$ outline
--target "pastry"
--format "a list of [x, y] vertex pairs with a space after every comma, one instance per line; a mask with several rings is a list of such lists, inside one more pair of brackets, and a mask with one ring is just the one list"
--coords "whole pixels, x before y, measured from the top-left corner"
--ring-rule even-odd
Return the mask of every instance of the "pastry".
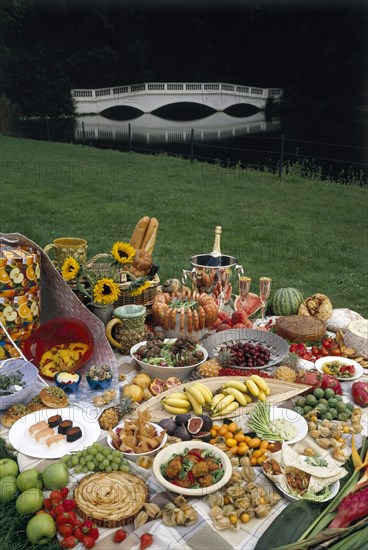
[[39, 395], [35, 395], [30, 401], [27, 405], [27, 411], [30, 412], [35, 412], [40, 410], [49, 408], [42, 401]]
[[111, 528], [125, 525], [133, 522], [135, 518], [141, 510], [148, 497], [148, 492], [146, 484], [142, 479], [132, 474], [119, 471], [114, 471], [109, 473], [103, 472], [99, 472], [85, 476], [80, 482], [76, 488], [74, 494], [74, 498], [77, 504], [77, 513], [84, 519], [90, 519], [99, 526]]
[[275, 329], [277, 335], [293, 342], [315, 342], [320, 340], [326, 334], [326, 325], [322, 320], [312, 317], [296, 315], [285, 317], [280, 317], [276, 320]]
[[49, 386], [41, 390], [39, 395], [43, 403], [49, 407], [54, 408], [62, 408], [68, 406], [69, 400], [65, 392], [61, 388]]
[[3, 425], [9, 428], [18, 420], [24, 416], [28, 413], [26, 406], [21, 404], [15, 404], [17, 405], [13, 405], [1, 416], [1, 421]]

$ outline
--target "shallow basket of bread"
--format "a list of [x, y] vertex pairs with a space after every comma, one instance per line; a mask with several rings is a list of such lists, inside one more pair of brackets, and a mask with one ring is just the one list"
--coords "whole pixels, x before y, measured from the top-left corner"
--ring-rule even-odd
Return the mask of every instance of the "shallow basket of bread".
[[126, 459], [136, 462], [141, 457], [154, 457], [165, 444], [167, 440], [167, 435], [165, 430], [157, 424], [149, 422], [150, 418], [148, 410], [142, 412], [138, 411], [138, 415], [136, 419], [122, 421], [112, 430], [110, 430], [107, 439], [108, 445], [115, 450], [119, 450]]
[[232, 466], [229, 457], [221, 450], [213, 445], [197, 440], [192, 440], [173, 444], [166, 447], [159, 452], [155, 458], [153, 464], [153, 472], [157, 480], [168, 490], [184, 495], [195, 497], [201, 497], [214, 492], [218, 490], [222, 487], [230, 480], [232, 473]]
[[337, 465], [329, 455], [321, 456], [315, 452], [310, 456], [298, 453], [284, 442], [280, 451], [275, 452], [263, 463], [262, 467], [265, 474], [276, 486], [289, 501], [296, 501], [302, 499], [314, 501], [325, 502], [330, 500], [338, 493], [340, 484], [339, 480], [347, 475], [347, 471], [343, 468]]

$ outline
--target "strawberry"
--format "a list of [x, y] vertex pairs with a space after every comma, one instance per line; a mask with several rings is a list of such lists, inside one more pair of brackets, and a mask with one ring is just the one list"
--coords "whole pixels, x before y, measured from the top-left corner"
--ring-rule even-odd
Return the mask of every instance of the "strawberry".
[[62, 499], [66, 499], [69, 493], [69, 489], [68, 487], [64, 487], [60, 489], [60, 492], [62, 496]]
[[82, 532], [86, 535], [90, 535], [89, 534], [91, 530], [96, 528], [96, 525], [90, 520], [85, 520], [81, 525]]
[[89, 536], [90, 536], [96, 540], [99, 538], [99, 531], [97, 527], [93, 527], [95, 528], [91, 528], [89, 532]]
[[52, 510], [53, 510], [54, 514], [56, 514], [56, 516], [58, 516], [62, 514], [66, 511], [63, 505], [63, 503], [60, 503], [55, 506], [54, 506]]
[[123, 529], [119, 529], [115, 532], [113, 541], [117, 543], [124, 541], [127, 536], [127, 534], [125, 530]]
[[93, 537], [86, 535], [82, 540], [82, 542], [87, 549], [90, 549], [94, 547], [95, 545], [95, 540]]
[[65, 524], [58, 526], [58, 533], [63, 537], [67, 537], [72, 535], [76, 538], [73, 532], [73, 527], [69, 524]]
[[140, 550], [144, 550], [151, 545], [153, 541], [153, 537], [151, 534], [147, 533], [144, 534], [140, 536]]
[[76, 527], [75, 527], [73, 531], [73, 536], [79, 540], [77, 541], [82, 541], [85, 535], [80, 527], [80, 526]]
[[45, 498], [43, 504], [45, 509], [47, 510], [51, 510], [53, 506], [50, 498]]
[[76, 524], [78, 520], [76, 515], [74, 511], [70, 510], [70, 511], [64, 513], [57, 516], [56, 519], [56, 524], [57, 526], [65, 524], [69, 524], [73, 526], [73, 528]]
[[60, 490], [54, 490], [50, 493], [49, 497], [57, 503], [61, 502], [63, 499], [62, 494]]
[[69, 549], [74, 548], [78, 542], [78, 540], [72, 536], [67, 536], [59, 541], [59, 543], [62, 548]]
[[65, 499], [62, 503], [64, 510], [67, 511], [73, 510], [76, 506], [76, 501], [72, 499]]

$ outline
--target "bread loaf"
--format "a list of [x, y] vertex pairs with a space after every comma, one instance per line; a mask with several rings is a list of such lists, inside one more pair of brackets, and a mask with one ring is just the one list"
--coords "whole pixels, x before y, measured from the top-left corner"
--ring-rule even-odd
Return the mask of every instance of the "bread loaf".
[[134, 275], [134, 276], [139, 277], [144, 276], [148, 274], [152, 266], [152, 258], [151, 254], [146, 251], [142, 249], [138, 249], [134, 258], [132, 266], [127, 266], [126, 270]]
[[147, 215], [139, 220], [133, 232], [130, 242], [131, 246], [133, 246], [136, 250], [142, 248], [142, 244], [145, 237], [146, 232], [150, 222], [150, 219]]
[[157, 219], [153, 217], [150, 221], [148, 226], [146, 232], [141, 248], [148, 252], [152, 254], [155, 245], [157, 234], [159, 223]]

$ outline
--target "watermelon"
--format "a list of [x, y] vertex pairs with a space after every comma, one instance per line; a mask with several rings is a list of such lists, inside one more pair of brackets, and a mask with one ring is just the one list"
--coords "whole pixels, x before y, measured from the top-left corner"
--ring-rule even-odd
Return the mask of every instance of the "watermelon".
[[270, 301], [270, 307], [273, 314], [276, 315], [287, 316], [297, 314], [300, 305], [304, 300], [302, 293], [298, 290], [294, 288], [280, 288], [275, 292]]
[[262, 304], [260, 299], [257, 295], [253, 293], [249, 293], [244, 303], [240, 296], [236, 296], [233, 307], [235, 311], [244, 311], [247, 315], [249, 317], [256, 313], [260, 309]]

